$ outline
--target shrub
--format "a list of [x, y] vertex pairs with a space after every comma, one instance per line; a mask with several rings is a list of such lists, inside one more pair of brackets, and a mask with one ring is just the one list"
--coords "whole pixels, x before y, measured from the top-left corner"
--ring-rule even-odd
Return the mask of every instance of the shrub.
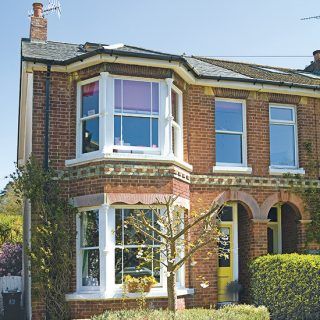
[[320, 319], [320, 310], [319, 306], [320, 296], [320, 256], [310, 255], [285, 254], [281, 255], [269, 255], [260, 257], [254, 260], [250, 265], [250, 296], [253, 304], [266, 306], [269, 310], [273, 319], [281, 320], [310, 319]]
[[0, 214], [0, 246], [5, 243], [7, 242], [16, 243], [21, 243], [22, 241], [22, 216], [20, 215], [9, 215], [1, 213]]
[[218, 310], [210, 309], [190, 309], [179, 311], [177, 312], [175, 318], [172, 312], [164, 310], [131, 310], [111, 311], [107, 311], [102, 315], [91, 318], [94, 320], [121, 320], [125, 319], [140, 320], [168, 320], [172, 319], [179, 320], [268, 320], [270, 319], [268, 311], [265, 307], [261, 307], [257, 308], [252, 306], [244, 305], [232, 305]]
[[22, 265], [22, 245], [20, 244], [4, 243], [6, 244], [3, 244], [0, 250], [0, 277], [11, 275], [12, 276], [19, 276], [21, 275]]

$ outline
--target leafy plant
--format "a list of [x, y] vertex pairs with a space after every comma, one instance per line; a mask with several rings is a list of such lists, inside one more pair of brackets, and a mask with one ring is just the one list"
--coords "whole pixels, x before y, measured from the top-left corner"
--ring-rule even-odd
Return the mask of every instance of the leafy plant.
[[73, 263], [72, 250], [72, 242], [75, 237], [73, 225], [74, 220], [77, 210], [69, 204], [68, 200], [64, 195], [60, 187], [63, 183], [54, 170], [45, 171], [35, 158], [31, 157], [25, 166], [17, 169], [15, 173], [11, 176], [14, 182], [15, 191], [22, 197], [29, 200], [31, 207], [31, 218], [32, 222], [31, 231], [31, 243], [30, 248], [25, 248], [28, 252], [31, 260], [33, 285], [32, 292], [34, 298], [37, 294], [37, 297], [44, 300], [47, 319], [57, 319], [61, 320], [70, 318], [68, 305], [65, 299], [65, 295], [68, 291]]
[[202, 309], [198, 308], [192, 309], [180, 310], [175, 313], [165, 310], [129, 310], [111, 311], [107, 311], [102, 315], [93, 317], [92, 320], [121, 320], [125, 319], [136, 320], [208, 320], [269, 320], [270, 316], [268, 310], [264, 307], [255, 307], [247, 305], [231, 305], [218, 310], [212, 309]]
[[0, 214], [0, 246], [3, 244], [8, 242], [13, 243], [22, 243], [22, 223], [23, 223], [21, 215], [9, 215], [1, 213]]
[[124, 289], [128, 292], [130, 293], [135, 292], [149, 292], [152, 286], [156, 285], [157, 283], [156, 279], [152, 276], [137, 277], [133, 277], [127, 274], [124, 278]]
[[302, 319], [309, 320], [320, 319], [320, 309], [319, 305], [320, 297], [320, 256], [313, 255], [283, 254], [281, 255], [270, 255], [258, 257], [250, 265], [250, 290], [251, 302], [256, 305], [263, 305], [267, 307], [271, 313], [272, 319], [279, 320], [298, 320]]
[[20, 244], [4, 243], [1, 248], [0, 251], [0, 277], [7, 276], [19, 276], [21, 275], [22, 265], [22, 245]]

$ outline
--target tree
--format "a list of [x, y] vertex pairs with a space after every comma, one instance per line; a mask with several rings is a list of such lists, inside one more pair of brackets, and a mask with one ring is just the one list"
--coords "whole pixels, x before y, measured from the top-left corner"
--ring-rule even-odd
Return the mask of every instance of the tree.
[[[209, 255], [213, 254], [212, 247], [218, 248], [217, 242], [221, 241], [225, 241], [219, 231], [217, 224], [217, 219], [222, 207], [216, 203], [212, 204], [210, 208], [199, 212], [193, 211], [188, 214], [185, 210], [177, 204], [177, 197], [168, 197], [165, 202], [163, 210], [159, 210], [160, 202], [153, 206], [148, 210], [136, 210], [130, 214], [125, 223], [127, 228], [133, 228], [137, 234], [141, 234], [140, 240], [141, 248], [138, 254], [141, 261], [141, 265], [148, 263], [152, 260], [165, 268], [167, 279], [168, 310], [175, 312], [177, 306], [176, 279], [177, 271], [191, 258], [201, 249], [207, 247], [211, 249], [208, 252]], [[150, 241], [158, 245], [159, 254], [157, 255], [151, 252], [145, 244]], [[218, 252], [218, 254], [226, 256], [226, 252]], [[158, 260], [156, 256], [160, 257]]]
[[5, 187], [1, 194], [0, 195], [0, 214], [9, 215], [22, 215], [22, 200], [20, 196], [14, 190], [14, 184], [13, 182], [9, 182]]
[[22, 203], [21, 198], [14, 190], [14, 182], [9, 182], [4, 189], [0, 195], [0, 246], [4, 243], [8, 242], [13, 243], [22, 243]]

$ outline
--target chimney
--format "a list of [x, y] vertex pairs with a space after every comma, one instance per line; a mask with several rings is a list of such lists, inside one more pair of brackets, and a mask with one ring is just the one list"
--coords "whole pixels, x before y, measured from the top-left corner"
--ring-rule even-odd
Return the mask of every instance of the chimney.
[[47, 38], [47, 19], [44, 18], [43, 13], [43, 4], [41, 3], [33, 3], [33, 15], [31, 16], [30, 33], [30, 40], [33, 42], [46, 42]]
[[319, 62], [320, 60], [320, 50], [317, 50], [313, 52], [314, 60], [314, 62]]

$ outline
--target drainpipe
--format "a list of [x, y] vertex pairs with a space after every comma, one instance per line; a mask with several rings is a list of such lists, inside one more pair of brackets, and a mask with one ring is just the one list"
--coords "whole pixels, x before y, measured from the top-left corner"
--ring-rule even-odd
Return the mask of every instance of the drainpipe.
[[45, 102], [45, 131], [44, 152], [44, 161], [43, 165], [45, 170], [47, 171], [49, 167], [49, 136], [50, 116], [50, 88], [51, 84], [50, 80], [51, 76], [51, 65], [47, 65], [46, 79], [45, 92], [46, 97]]

